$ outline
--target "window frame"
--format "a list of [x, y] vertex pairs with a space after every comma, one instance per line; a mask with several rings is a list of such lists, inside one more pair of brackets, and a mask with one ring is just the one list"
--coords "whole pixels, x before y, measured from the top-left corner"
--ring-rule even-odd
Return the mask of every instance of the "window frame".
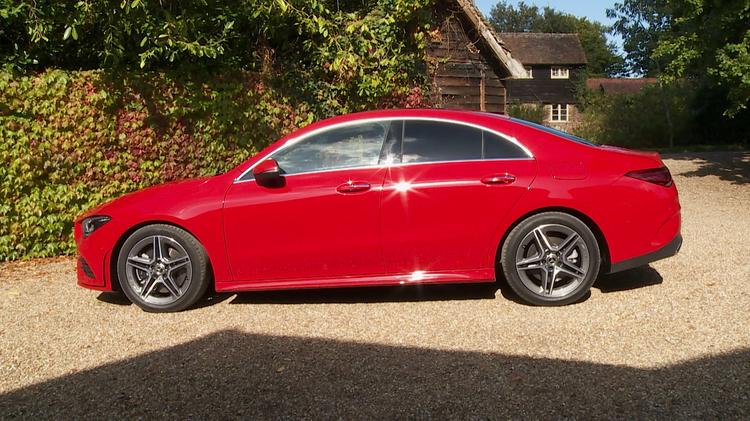
[[[558, 103], [556, 104], [551, 104], [550, 113], [550, 122], [559, 123], [565, 123], [569, 121], [570, 104], [565, 103], [565, 104]], [[555, 108], [559, 106], [558, 115], [558, 119], [554, 119], [555, 113]], [[562, 115], [564, 109], [565, 119], [560, 118]], [[563, 109], [563, 105], [565, 108]]]
[[[324, 126], [288, 140], [278, 148], [260, 157], [237, 177], [234, 179], [233, 183], [238, 183], [254, 181], [253, 177], [245, 177], [249, 174], [252, 175], [252, 170], [266, 159], [273, 158], [275, 154], [309, 138], [323, 133], [343, 127], [378, 122], [387, 122], [408, 121], [412, 120], [441, 122], [467, 126], [475, 128], [492, 133], [520, 148], [526, 155], [526, 157], [518, 158], [446, 161], [413, 162], [409, 163], [397, 162], [388, 164], [379, 162], [373, 165], [320, 170], [283, 175], [286, 177], [325, 172], [344, 171], [372, 168], [381, 168], [410, 165], [418, 165], [451, 162], [463, 162], [496, 160], [500, 161], [507, 160], [529, 160], [535, 158], [528, 148], [521, 143], [514, 137], [481, 125], [448, 118], [434, 117], [399, 116], [381, 117], [365, 118]], [[403, 132], [399, 143], [403, 144]]]
[[[570, 70], [568, 67], [562, 66], [552, 66], [550, 69], [550, 75], [551, 79], [569, 79], [570, 77]], [[559, 74], [555, 76], [555, 74], [556, 69], [557, 70]]]

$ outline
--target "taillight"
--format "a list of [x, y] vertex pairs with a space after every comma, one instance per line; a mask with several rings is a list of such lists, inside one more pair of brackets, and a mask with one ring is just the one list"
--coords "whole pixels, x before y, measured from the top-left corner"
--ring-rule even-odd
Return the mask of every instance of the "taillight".
[[661, 167], [659, 168], [647, 169], [628, 172], [625, 176], [667, 187], [671, 186], [673, 182], [670, 171], [665, 167]]

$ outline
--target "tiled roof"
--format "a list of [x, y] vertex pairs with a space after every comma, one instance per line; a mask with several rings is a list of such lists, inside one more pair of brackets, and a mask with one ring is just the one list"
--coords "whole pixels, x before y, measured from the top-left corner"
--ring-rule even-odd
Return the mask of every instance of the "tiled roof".
[[514, 33], [507, 32], [498, 34], [503, 43], [510, 51], [512, 56], [520, 61], [525, 65], [544, 64], [587, 64], [586, 57], [577, 34], [553, 33]]

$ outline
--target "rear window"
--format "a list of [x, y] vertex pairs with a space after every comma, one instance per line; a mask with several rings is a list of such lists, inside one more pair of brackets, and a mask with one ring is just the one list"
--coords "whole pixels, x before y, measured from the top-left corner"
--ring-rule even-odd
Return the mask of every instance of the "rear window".
[[493, 133], [484, 130], [483, 135], [483, 146], [484, 148], [483, 159], [515, 159], [526, 158], [527, 154], [517, 145]]
[[557, 136], [564, 138], [568, 140], [594, 147], [600, 146], [587, 140], [570, 134], [565, 132], [535, 123], [527, 121], [514, 118], [510, 118], [513, 122], [529, 127]]

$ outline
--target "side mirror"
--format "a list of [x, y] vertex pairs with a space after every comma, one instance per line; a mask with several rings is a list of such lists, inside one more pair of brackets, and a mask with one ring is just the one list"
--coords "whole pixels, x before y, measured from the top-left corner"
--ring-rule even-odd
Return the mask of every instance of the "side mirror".
[[284, 178], [276, 160], [270, 158], [263, 161], [254, 167], [252, 172], [257, 184], [266, 187], [276, 188], [284, 186]]

